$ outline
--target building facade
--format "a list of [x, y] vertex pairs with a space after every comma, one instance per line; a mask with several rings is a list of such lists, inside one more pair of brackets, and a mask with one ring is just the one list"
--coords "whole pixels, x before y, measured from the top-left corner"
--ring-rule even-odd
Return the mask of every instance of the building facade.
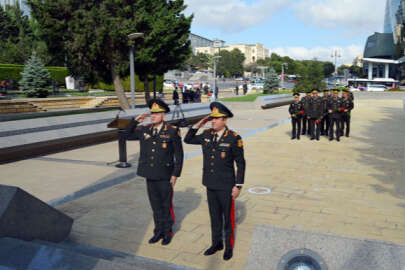
[[247, 65], [255, 62], [260, 59], [264, 59], [269, 56], [269, 50], [265, 48], [263, 44], [256, 44], [252, 45], [246, 44], [230, 44], [220, 48], [206, 47], [199, 47], [195, 48], [195, 53], [203, 53], [213, 55], [217, 53], [221, 50], [231, 51], [235, 49], [236, 49], [240, 50], [245, 57], [244, 65]]

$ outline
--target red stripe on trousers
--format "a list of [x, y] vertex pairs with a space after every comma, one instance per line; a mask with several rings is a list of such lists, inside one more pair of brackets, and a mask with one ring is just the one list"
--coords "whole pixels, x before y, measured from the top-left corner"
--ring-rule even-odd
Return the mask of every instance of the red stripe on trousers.
[[[173, 225], [175, 222], [175, 217], [173, 207], [173, 197], [174, 191], [172, 186], [172, 191], [170, 203], [170, 213], [172, 217], [173, 221]], [[172, 236], [172, 231], [170, 231], [170, 236]]]
[[234, 200], [232, 199], [231, 207], [231, 211], [230, 215], [232, 227], [232, 232], [230, 240], [231, 246], [233, 249], [234, 245], [234, 240], [235, 224], [235, 213]]

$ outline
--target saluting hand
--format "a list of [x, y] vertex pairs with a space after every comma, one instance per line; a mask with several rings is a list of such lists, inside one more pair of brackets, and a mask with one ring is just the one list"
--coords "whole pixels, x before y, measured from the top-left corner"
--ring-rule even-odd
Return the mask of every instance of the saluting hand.
[[135, 118], [136, 121], [140, 123], [144, 122], [147, 118], [149, 115], [149, 113], [144, 113], [140, 115]]
[[200, 128], [204, 126], [205, 124], [211, 120], [210, 117], [210, 115], [208, 115], [205, 117], [196, 124], [197, 127]]

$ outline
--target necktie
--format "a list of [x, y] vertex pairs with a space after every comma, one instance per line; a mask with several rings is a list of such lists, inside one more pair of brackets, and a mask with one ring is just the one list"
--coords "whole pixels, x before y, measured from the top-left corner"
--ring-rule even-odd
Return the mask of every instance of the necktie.
[[217, 143], [218, 139], [218, 135], [219, 134], [215, 133], [214, 138], [214, 143]]
[[156, 136], [158, 132], [156, 127], [155, 129], [154, 127], [153, 132], [153, 136]]

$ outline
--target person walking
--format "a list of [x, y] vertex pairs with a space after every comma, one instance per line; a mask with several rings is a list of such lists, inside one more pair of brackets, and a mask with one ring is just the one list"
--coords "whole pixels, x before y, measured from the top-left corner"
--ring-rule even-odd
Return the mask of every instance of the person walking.
[[291, 139], [293, 140], [296, 139], [300, 140], [301, 126], [301, 117], [304, 113], [300, 99], [299, 101], [300, 94], [298, 93], [293, 93], [294, 101], [290, 104], [289, 108], [289, 112], [291, 116], [292, 122], [292, 135]]

